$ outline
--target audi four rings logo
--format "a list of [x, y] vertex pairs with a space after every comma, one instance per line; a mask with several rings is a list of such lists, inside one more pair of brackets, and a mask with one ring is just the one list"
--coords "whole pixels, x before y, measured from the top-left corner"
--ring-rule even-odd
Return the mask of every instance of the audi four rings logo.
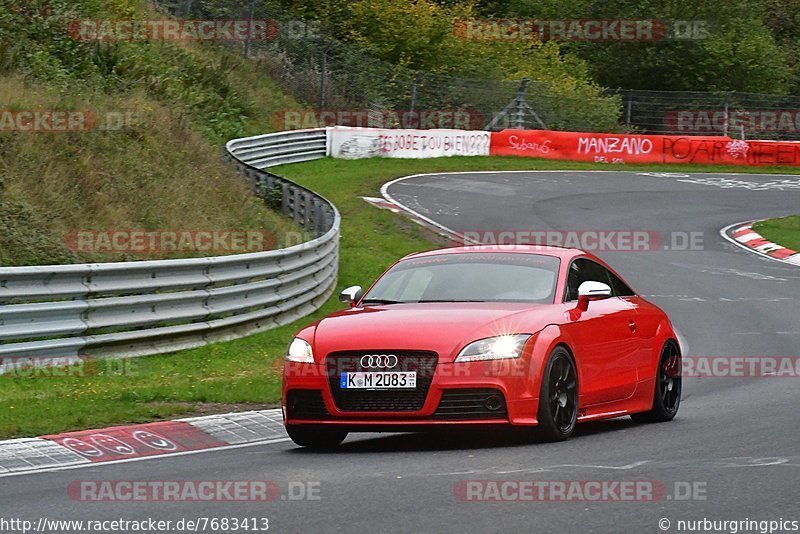
[[398, 362], [398, 359], [396, 355], [391, 354], [389, 355], [364, 355], [360, 361], [361, 368], [392, 368], [396, 366]]

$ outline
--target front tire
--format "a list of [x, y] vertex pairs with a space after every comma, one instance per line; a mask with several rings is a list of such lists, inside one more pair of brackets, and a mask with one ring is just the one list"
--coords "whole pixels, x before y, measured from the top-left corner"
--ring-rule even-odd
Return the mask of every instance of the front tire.
[[540, 439], [547, 442], [563, 441], [569, 438], [573, 433], [577, 423], [578, 399], [577, 374], [573, 359], [569, 352], [563, 347], [559, 346], [554, 349], [548, 359], [543, 376], [540, 392], [538, 415], [538, 427], [537, 432]]
[[682, 364], [680, 350], [676, 342], [669, 340], [664, 346], [660, 357], [656, 377], [656, 382], [652, 409], [646, 412], [630, 415], [634, 421], [643, 423], [664, 422], [672, 420], [676, 415], [681, 402], [682, 382], [681, 372]]
[[310, 426], [290, 425], [285, 428], [289, 436], [294, 443], [302, 447], [320, 450], [332, 450], [342, 443], [348, 434], [348, 432], [336, 429], [322, 428]]

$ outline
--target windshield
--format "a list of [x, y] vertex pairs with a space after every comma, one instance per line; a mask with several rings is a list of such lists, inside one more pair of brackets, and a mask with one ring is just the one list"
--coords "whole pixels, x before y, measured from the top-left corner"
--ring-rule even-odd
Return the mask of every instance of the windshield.
[[429, 256], [401, 261], [384, 274], [363, 298], [362, 303], [455, 302], [514, 302], [553, 303], [560, 260], [554, 257], [536, 254], [502, 253], [464, 253]]

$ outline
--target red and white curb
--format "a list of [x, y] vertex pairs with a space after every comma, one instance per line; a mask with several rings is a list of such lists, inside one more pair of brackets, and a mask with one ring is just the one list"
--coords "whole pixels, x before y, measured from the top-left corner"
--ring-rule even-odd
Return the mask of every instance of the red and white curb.
[[[450, 240], [465, 244], [479, 244], [479, 243], [469, 239], [463, 235], [440, 224], [410, 208], [401, 204], [390, 197], [385, 198], [369, 197], [360, 197], [370, 204], [381, 209], [385, 209], [404, 216], [414, 222]], [[389, 185], [396, 181], [385, 184], [384, 188]], [[384, 191], [382, 194], [387, 195]], [[414, 177], [410, 175], [408, 178]]]
[[455, 233], [448, 231], [433, 221], [411, 209], [396, 202], [388, 199], [375, 197], [360, 197], [365, 201], [375, 207], [381, 209], [388, 210], [394, 213], [402, 215], [414, 222], [422, 226], [430, 229], [445, 237], [452, 238]]
[[725, 228], [720, 232], [724, 237], [733, 243], [752, 252], [771, 259], [795, 265], [800, 266], [800, 252], [785, 247], [768, 240], [752, 229], [752, 225], [759, 221], [754, 221], [746, 223], [738, 223]]
[[119, 426], [96, 430], [79, 431], [39, 437], [0, 441], [0, 477], [4, 477], [29, 473], [84, 467], [101, 463], [127, 462], [163, 456], [191, 454], [214, 449], [225, 449], [287, 441], [287, 436], [282, 423], [281, 411], [278, 409], [216, 415], [135, 425]]
[[391, 211], [395, 213], [400, 213], [404, 210], [394, 203], [383, 198], [373, 197], [360, 197], [365, 201], [370, 204], [380, 209], [385, 209]]

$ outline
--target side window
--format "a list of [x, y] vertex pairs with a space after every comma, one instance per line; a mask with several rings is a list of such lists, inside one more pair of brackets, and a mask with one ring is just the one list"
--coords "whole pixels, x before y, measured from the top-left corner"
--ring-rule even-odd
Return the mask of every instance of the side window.
[[611, 285], [613, 293], [613, 296], [618, 297], [633, 296], [635, 295], [634, 291], [617, 276], [613, 272], [608, 271], [608, 275], [611, 281]]
[[566, 301], [574, 301], [578, 299], [578, 289], [581, 284], [586, 281], [597, 281], [611, 285], [610, 273], [602, 266], [590, 260], [584, 259], [576, 259], [570, 266], [567, 280]]
[[574, 301], [578, 299], [578, 288], [581, 282], [582, 273], [581, 270], [582, 260], [575, 260], [570, 266], [567, 280], [566, 295], [565, 301]]

